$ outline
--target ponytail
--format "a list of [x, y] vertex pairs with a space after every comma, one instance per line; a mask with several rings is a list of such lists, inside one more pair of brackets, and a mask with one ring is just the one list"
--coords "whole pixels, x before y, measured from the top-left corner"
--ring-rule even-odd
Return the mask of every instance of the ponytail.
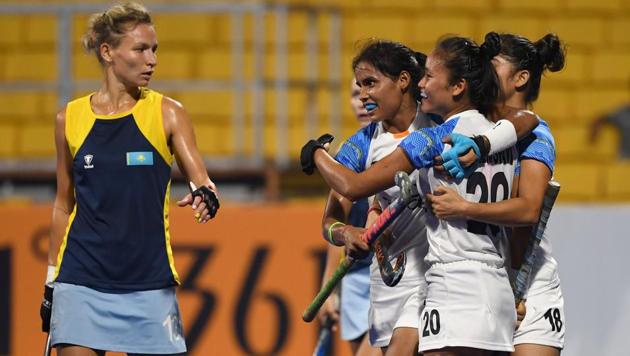
[[565, 60], [565, 48], [557, 35], [550, 33], [544, 36], [539, 40], [533, 43], [524, 37], [512, 34], [501, 34], [501, 55], [507, 59], [514, 67], [516, 71], [523, 70], [529, 71], [530, 77], [526, 89], [525, 101], [529, 104], [537, 100], [539, 94], [542, 76], [545, 70], [556, 72], [564, 68]]
[[440, 40], [437, 45], [435, 52], [443, 61], [449, 72], [449, 81], [451, 85], [463, 79], [468, 83], [466, 93], [474, 107], [485, 115], [489, 114], [493, 109], [498, 99], [500, 90], [499, 81], [491, 61], [500, 51], [500, 36], [494, 32], [490, 32], [485, 37], [484, 43], [480, 46], [470, 39], [459, 37], [447, 37]]

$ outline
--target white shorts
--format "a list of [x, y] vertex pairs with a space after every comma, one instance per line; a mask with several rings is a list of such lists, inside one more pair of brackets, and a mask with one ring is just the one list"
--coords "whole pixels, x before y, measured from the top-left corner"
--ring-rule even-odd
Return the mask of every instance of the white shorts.
[[525, 303], [526, 307], [526, 315], [520, 326], [514, 333], [514, 345], [523, 344], [534, 344], [550, 346], [562, 349], [564, 345], [565, 326], [564, 303], [562, 292], [559, 284], [534, 295], [529, 295]]
[[369, 341], [371, 346], [376, 347], [385, 347], [389, 345], [394, 329], [401, 327], [408, 327], [416, 329], [418, 327], [421, 310], [426, 294], [426, 284], [423, 279], [419, 279], [405, 281], [404, 278], [394, 287], [389, 287], [382, 282], [378, 283], [373, 279], [370, 286], [369, 334]]
[[428, 271], [426, 275], [428, 290], [426, 301], [420, 324], [419, 334], [420, 338], [419, 351], [437, 350], [446, 347], [466, 347], [496, 351], [513, 351], [513, 336], [516, 317], [513, 295], [505, 269], [493, 267], [481, 262], [469, 260], [442, 264], [434, 264]]

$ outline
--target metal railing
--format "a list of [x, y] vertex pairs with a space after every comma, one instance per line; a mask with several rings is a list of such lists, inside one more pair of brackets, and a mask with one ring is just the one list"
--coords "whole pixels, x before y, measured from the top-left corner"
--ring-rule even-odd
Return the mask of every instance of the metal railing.
[[[231, 53], [233, 64], [230, 80], [155, 80], [150, 87], [160, 90], [207, 91], [229, 90], [234, 94], [231, 122], [233, 134], [234, 151], [231, 155], [218, 157], [205, 157], [209, 168], [229, 169], [233, 167], [263, 168], [266, 164], [264, 154], [264, 94], [268, 89], [276, 93], [275, 131], [276, 153], [273, 162], [278, 169], [286, 169], [290, 161], [288, 139], [288, 92], [290, 88], [304, 89], [313, 100], [307, 100], [305, 111], [306, 137], [315, 136], [319, 118], [315, 90], [323, 86], [332, 92], [330, 116], [331, 129], [334, 134], [339, 133], [341, 128], [340, 80], [341, 44], [341, 16], [335, 8], [298, 7], [283, 5], [249, 4], [180, 3], [176, 4], [152, 4], [148, 7], [152, 14], [225, 14], [231, 16]], [[109, 4], [0, 4], [0, 15], [17, 14], [51, 14], [57, 17], [56, 52], [58, 77], [53, 82], [19, 81], [0, 81], [0, 92], [35, 91], [57, 91], [60, 108], [69, 101], [75, 92], [95, 89], [100, 83], [93, 80], [81, 80], [74, 77], [72, 70], [73, 15], [105, 11]], [[308, 17], [304, 51], [306, 55], [305, 80], [289, 80], [287, 71], [288, 63], [287, 42], [288, 30], [288, 17], [291, 12], [305, 12]], [[273, 49], [276, 61], [275, 76], [272, 80], [265, 80], [263, 74], [266, 29], [264, 17], [271, 14], [276, 24]], [[326, 22], [330, 25], [327, 52], [329, 66], [326, 78], [317, 72], [319, 54], [317, 17], [326, 13], [331, 19]], [[253, 78], [247, 79], [243, 71], [245, 52], [245, 15], [253, 18]], [[252, 109], [253, 155], [245, 155], [245, 133], [246, 117], [244, 101], [249, 93]], [[19, 167], [21, 162], [5, 162], [1, 166]]]

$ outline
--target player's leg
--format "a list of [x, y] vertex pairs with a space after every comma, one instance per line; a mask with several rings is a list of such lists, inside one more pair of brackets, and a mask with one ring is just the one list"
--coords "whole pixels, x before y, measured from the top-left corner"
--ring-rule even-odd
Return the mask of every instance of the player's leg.
[[422, 354], [425, 356], [490, 356], [494, 355], [494, 352], [485, 350], [463, 347], [447, 347], [437, 350], [426, 351]]
[[366, 333], [360, 340], [358, 346], [357, 350], [353, 350], [353, 355], [358, 356], [382, 356], [383, 354], [379, 348], [370, 347], [367, 335]]
[[511, 354], [514, 356], [560, 356], [560, 350], [554, 347], [545, 345], [533, 344], [520, 344], [515, 346], [515, 352]]
[[95, 350], [88, 348], [80, 346], [67, 344], [63, 344], [56, 346], [57, 355], [62, 356], [104, 356], [106, 351], [100, 350]]
[[351, 350], [352, 355], [356, 355], [361, 346], [362, 343], [364, 338], [364, 335], [361, 335], [359, 338], [352, 340], [349, 341], [349, 343]]
[[361, 343], [363, 339], [363, 336], [360, 337], [353, 340], [348, 341], [348, 344], [350, 344], [350, 353], [351, 351], [353, 355], [356, 355], [359, 350], [360, 346], [361, 348]]
[[409, 327], [399, 327], [394, 330], [392, 337], [385, 353], [386, 356], [412, 356], [418, 354], [418, 329]]

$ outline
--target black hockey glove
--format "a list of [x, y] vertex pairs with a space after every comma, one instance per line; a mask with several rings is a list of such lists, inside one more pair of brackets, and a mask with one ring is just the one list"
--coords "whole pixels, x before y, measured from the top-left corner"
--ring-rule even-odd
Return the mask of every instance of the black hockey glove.
[[300, 158], [302, 171], [308, 175], [312, 175], [316, 166], [314, 162], [314, 154], [317, 149], [325, 149], [324, 145], [329, 143], [333, 141], [334, 137], [329, 134], [324, 134], [316, 140], [311, 140], [306, 143], [301, 150], [301, 154]]
[[45, 284], [45, 288], [44, 295], [40, 308], [40, 315], [42, 322], [42, 331], [46, 333], [50, 332], [51, 315], [52, 311], [53, 295], [53, 288]]
[[219, 200], [215, 192], [208, 187], [203, 185], [198, 188], [191, 191], [193, 201], [197, 197], [201, 197], [202, 201], [206, 204], [206, 208], [208, 209], [210, 217], [213, 218], [216, 214], [220, 206]]

